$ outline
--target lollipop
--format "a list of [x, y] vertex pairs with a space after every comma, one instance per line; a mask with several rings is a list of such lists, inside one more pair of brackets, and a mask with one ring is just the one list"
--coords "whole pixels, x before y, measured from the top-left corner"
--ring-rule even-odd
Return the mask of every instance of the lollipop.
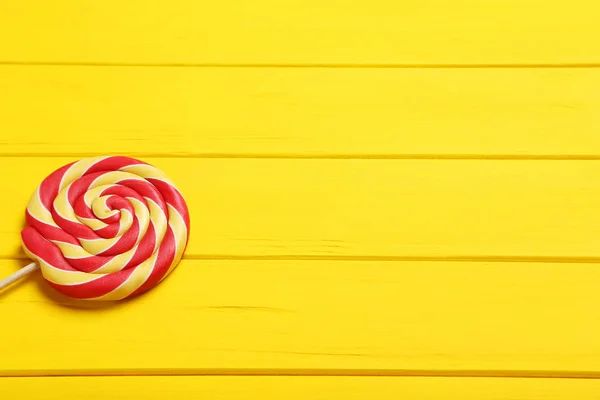
[[177, 266], [183, 255], [189, 238], [190, 222], [188, 210], [184, 198], [163, 172], [144, 162], [128, 157], [111, 156], [84, 159], [67, 165], [55, 171], [42, 182], [29, 201], [26, 212], [27, 225], [21, 233], [23, 247], [27, 255], [36, 262], [0, 282], [0, 289], [38, 268], [49, 285], [65, 295], [75, 298], [94, 300], [119, 300], [146, 292], [160, 282]]

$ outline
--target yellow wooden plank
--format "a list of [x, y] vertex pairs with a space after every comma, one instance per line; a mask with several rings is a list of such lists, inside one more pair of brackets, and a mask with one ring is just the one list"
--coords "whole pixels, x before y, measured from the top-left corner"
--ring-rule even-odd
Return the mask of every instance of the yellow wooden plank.
[[276, 0], [199, 2], [195, 0], [176, 0], [168, 2], [134, 0], [125, 2], [114, 0], [100, 2], [72, 0], [52, 1], [28, 0], [16, 2], [3, 2], [0, 9], [0, 60], [18, 62], [155, 63], [162, 64], [182, 63], [365, 64], [402, 64], [579, 63], [600, 62], [596, 40], [600, 35], [600, 7], [595, 0], [515, 0], [493, 1], [467, 0], [424, 0], [420, 1], [366, 0], [349, 2], [340, 0]]
[[219, 68], [43, 67], [2, 66], [0, 75], [0, 154], [66, 154], [75, 156], [104, 153], [260, 156], [369, 156], [374, 157], [467, 156], [600, 156], [600, 69], [361, 69]]
[[[579, 264], [420, 262], [285, 261], [211, 261], [185, 260], [168, 279], [148, 294], [131, 301], [106, 306], [77, 303], [55, 293], [38, 276], [0, 293], [0, 355], [0, 375], [96, 374], [169, 374], [248, 373], [261, 368], [263, 373], [301, 373], [349, 374], [354, 370], [381, 374], [442, 373], [535, 376], [600, 376], [600, 320], [598, 316], [600, 273], [599, 265]], [[0, 261], [1, 276], [17, 269], [24, 262]]]
[[396, 400], [400, 397], [405, 400], [437, 399], [472, 400], [521, 399], [552, 400], [597, 400], [600, 389], [600, 380], [522, 379], [442, 378], [411, 378], [287, 377], [190, 377], [116, 377], [56, 378], [0, 378], [0, 391], [11, 398], [26, 400], [40, 399], [53, 400], [84, 399], [93, 400], [128, 400], [132, 399], [157, 400], [171, 399], [180, 400], [284, 399], [315, 400], [319, 399], [368, 400], [375, 398], [385, 400]]
[[[188, 203], [192, 220], [191, 236], [186, 257], [365, 257], [402, 257], [467, 258], [498, 257], [502, 259], [543, 257], [560, 259], [600, 257], [599, 237], [600, 215], [597, 210], [600, 193], [600, 161], [402, 160], [329, 160], [144, 158], [166, 172], [182, 191]], [[0, 207], [4, 215], [0, 236], [0, 257], [20, 257], [20, 233], [24, 223], [24, 210], [29, 198], [43, 178], [53, 170], [73, 160], [69, 158], [9, 158], [0, 158], [0, 171], [5, 171], [4, 182], [6, 194], [0, 197]]]

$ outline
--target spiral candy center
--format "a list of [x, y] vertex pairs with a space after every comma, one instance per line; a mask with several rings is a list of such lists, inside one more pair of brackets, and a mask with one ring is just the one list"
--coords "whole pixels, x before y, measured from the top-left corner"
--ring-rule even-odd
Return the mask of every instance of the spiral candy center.
[[85, 159], [60, 168], [44, 180], [31, 198], [26, 211], [27, 226], [22, 232], [23, 246], [27, 254], [39, 263], [44, 277], [54, 288], [71, 297], [100, 300], [116, 300], [139, 294], [149, 289], [164, 279], [179, 262], [187, 245], [190, 225], [189, 213], [183, 197], [163, 172], [148, 164], [132, 158], [115, 156]]

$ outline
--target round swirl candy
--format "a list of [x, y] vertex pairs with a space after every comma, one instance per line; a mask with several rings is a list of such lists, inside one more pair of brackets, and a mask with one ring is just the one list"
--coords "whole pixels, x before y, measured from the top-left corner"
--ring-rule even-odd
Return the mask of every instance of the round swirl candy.
[[27, 226], [21, 233], [23, 246], [28, 256], [37, 262], [45, 279], [53, 288], [72, 298], [99, 300], [118, 300], [141, 294], [161, 282], [179, 263], [187, 245], [190, 228], [189, 213], [183, 197], [163, 172], [145, 162], [122, 156], [87, 158], [67, 165], [50, 174], [40, 185], [28, 203], [26, 213]]

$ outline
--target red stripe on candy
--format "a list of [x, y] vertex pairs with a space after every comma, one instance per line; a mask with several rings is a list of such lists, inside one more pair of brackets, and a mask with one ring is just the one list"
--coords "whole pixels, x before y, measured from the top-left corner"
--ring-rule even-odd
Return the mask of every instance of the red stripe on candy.
[[90, 282], [74, 285], [60, 285], [52, 282], [48, 282], [51, 287], [64, 294], [71, 297], [81, 299], [91, 299], [105, 295], [111, 292], [123, 284], [131, 275], [134, 271], [134, 269], [130, 269], [128, 270], [124, 270], [102, 276]]
[[180, 214], [184, 220], [189, 232], [190, 225], [190, 221], [189, 212], [185, 201], [179, 191], [164, 181], [151, 178], [147, 180], [152, 183], [159, 191], [166, 202], [175, 208]]
[[99, 172], [104, 172], [117, 171], [124, 167], [134, 165], [147, 164], [139, 160], [133, 158], [121, 156], [111, 156], [99, 161], [89, 168], [85, 173], [88, 174]]
[[70, 265], [65, 259], [58, 247], [44, 238], [36, 229], [27, 226], [21, 233], [21, 237], [24, 245], [27, 250], [38, 258], [58, 269], [69, 271], [78, 271]]
[[143, 293], [158, 284], [168, 271], [174, 260], [176, 252], [175, 236], [170, 226], [167, 229], [165, 236], [158, 251], [158, 256], [154, 268], [146, 282], [130, 295], [133, 296]]
[[59, 191], [60, 183], [66, 171], [75, 163], [71, 163], [60, 168], [55, 171], [42, 181], [39, 188], [39, 192], [40, 200], [46, 209], [49, 210], [52, 208], [52, 204]]
[[36, 229], [42, 236], [48, 240], [55, 241], [59, 241], [79, 245], [78, 240], [74, 237], [58, 227], [52, 226], [40, 221], [37, 219], [26, 210], [26, 219], [27, 225], [31, 227]]

